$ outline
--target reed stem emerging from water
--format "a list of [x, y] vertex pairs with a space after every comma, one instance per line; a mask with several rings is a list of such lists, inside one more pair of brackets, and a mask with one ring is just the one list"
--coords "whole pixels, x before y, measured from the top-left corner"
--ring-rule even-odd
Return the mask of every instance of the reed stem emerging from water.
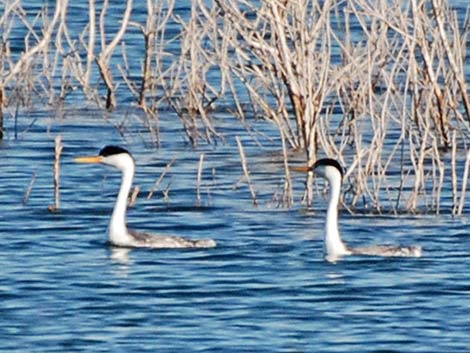
[[243, 146], [239, 137], [240, 136], [236, 136], [236, 141], [238, 146], [240, 157], [241, 162], [244, 175], [244, 177], [247, 183], [252, 197], [252, 201], [253, 205], [257, 205], [257, 200], [256, 193], [252, 184], [250, 175], [245, 155], [244, 151]]
[[55, 139], [55, 154], [53, 170], [54, 180], [54, 201], [55, 199], [54, 205], [51, 205], [47, 208], [52, 212], [57, 212], [60, 208], [60, 160], [63, 147], [62, 139], [61, 135], [57, 135]]

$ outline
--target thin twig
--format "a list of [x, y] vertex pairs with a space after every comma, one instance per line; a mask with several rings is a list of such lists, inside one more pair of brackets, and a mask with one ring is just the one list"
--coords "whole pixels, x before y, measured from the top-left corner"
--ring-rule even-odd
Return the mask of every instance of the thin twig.
[[147, 194], [147, 199], [153, 198], [152, 197], [153, 195], [156, 190], [158, 190], [159, 186], [162, 181], [164, 177], [170, 169], [173, 163], [175, 162], [176, 158], [175, 156], [165, 167], [159, 178], [156, 181], [154, 185], [148, 195]]

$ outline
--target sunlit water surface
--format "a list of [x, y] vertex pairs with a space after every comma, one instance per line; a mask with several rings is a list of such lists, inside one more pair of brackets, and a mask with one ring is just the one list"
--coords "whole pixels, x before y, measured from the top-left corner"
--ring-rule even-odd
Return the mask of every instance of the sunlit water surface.
[[[284, 176], [278, 147], [261, 148], [249, 137], [242, 137], [259, 202], [257, 208], [252, 205], [250, 192], [244, 180], [234, 136], [247, 136], [243, 128], [236, 130], [231, 117], [220, 117], [218, 124], [227, 142], [194, 149], [186, 143], [177, 117], [170, 114], [161, 118], [162, 144], [160, 149], [152, 148], [146, 130], [131, 122], [126, 111], [117, 112], [106, 120], [99, 111], [80, 109], [57, 118], [54, 112], [40, 109], [36, 111], [19, 111], [16, 131], [13, 119], [6, 119], [7, 135], [0, 148], [0, 350], [7, 352], [314, 352], [378, 352], [470, 351], [470, 277], [470, 240], [467, 217], [433, 216], [378, 216], [341, 214], [341, 227], [345, 240], [352, 245], [379, 243], [421, 244], [425, 251], [420, 259], [392, 259], [352, 257], [336, 263], [325, 262], [322, 251], [322, 235], [325, 201], [318, 199], [310, 210], [300, 204], [304, 178], [294, 178], [296, 203], [292, 208], [276, 207]], [[129, 212], [129, 224], [138, 229], [197, 238], [215, 238], [218, 248], [206, 250], [132, 250], [114, 249], [107, 244], [106, 229], [120, 180], [116, 171], [101, 166], [75, 165], [72, 157], [97, 153], [104, 144], [121, 144], [133, 152], [137, 163], [136, 183], [141, 189], [137, 202]], [[62, 135], [64, 146], [61, 162], [61, 204], [58, 213], [48, 212], [48, 206], [54, 203], [52, 171], [55, 137]], [[199, 159], [203, 152], [204, 158], [200, 206], [197, 200], [197, 175]], [[151, 199], [146, 196], [173, 157], [175, 161]], [[273, 129], [261, 122], [259, 127], [278, 140]], [[122, 135], [114, 126], [127, 126]]]

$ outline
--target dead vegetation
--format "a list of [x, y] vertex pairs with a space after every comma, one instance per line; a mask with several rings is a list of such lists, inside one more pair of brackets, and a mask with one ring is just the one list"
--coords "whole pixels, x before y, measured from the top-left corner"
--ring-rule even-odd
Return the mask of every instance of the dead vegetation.
[[[347, 167], [345, 201], [351, 207], [367, 207], [379, 212], [441, 212], [443, 190], [447, 187], [452, 193], [452, 214], [460, 214], [464, 211], [470, 162], [469, 146], [470, 106], [468, 95], [468, 19], [461, 16], [443, 0], [378, 1], [354, 0], [344, 2], [305, 0], [298, 1], [276, 0], [253, 2], [242, 0], [193, 0], [185, 13], [175, 11], [175, 0], [155, 1], [147, 0], [145, 11], [135, 14], [136, 4], [129, 0], [117, 11], [106, 1], [98, 3], [90, 0], [86, 19], [74, 19], [76, 9], [66, 0], [60, 0], [32, 15], [21, 1], [2, 0], [0, 61], [0, 122], [10, 108], [40, 98], [50, 104], [67, 104], [67, 96], [74, 91], [108, 111], [118, 106], [117, 93], [130, 97], [146, 118], [146, 126], [158, 146], [160, 112], [169, 109], [177, 114], [189, 141], [196, 146], [201, 140], [211, 143], [224, 138], [214, 118], [222, 109], [236, 117], [241, 124], [248, 124], [252, 118], [264, 117], [279, 131], [279, 146], [284, 154], [284, 204], [292, 204], [292, 186], [289, 173], [288, 150], [303, 150], [305, 163], [313, 163], [320, 155], [336, 158]], [[20, 52], [12, 50], [14, 33], [26, 33]], [[304, 198], [310, 202], [314, 193], [308, 188]]]

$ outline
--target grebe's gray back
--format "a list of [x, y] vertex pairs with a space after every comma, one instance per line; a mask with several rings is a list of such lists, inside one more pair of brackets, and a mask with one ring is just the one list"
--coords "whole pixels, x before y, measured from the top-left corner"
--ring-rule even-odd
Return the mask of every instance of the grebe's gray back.
[[123, 247], [165, 248], [208, 248], [216, 246], [216, 242], [211, 239], [192, 240], [181, 237], [164, 235], [156, 235], [145, 233], [141, 233], [128, 229], [126, 223], [126, 217], [128, 196], [132, 185], [135, 169], [135, 164], [134, 159], [130, 153], [122, 147], [116, 146], [105, 146], [97, 156], [83, 157], [79, 157], [74, 160], [78, 163], [98, 163], [111, 166], [116, 168], [122, 172], [122, 180], [120, 189], [111, 218], [108, 231], [109, 240], [112, 245]]

